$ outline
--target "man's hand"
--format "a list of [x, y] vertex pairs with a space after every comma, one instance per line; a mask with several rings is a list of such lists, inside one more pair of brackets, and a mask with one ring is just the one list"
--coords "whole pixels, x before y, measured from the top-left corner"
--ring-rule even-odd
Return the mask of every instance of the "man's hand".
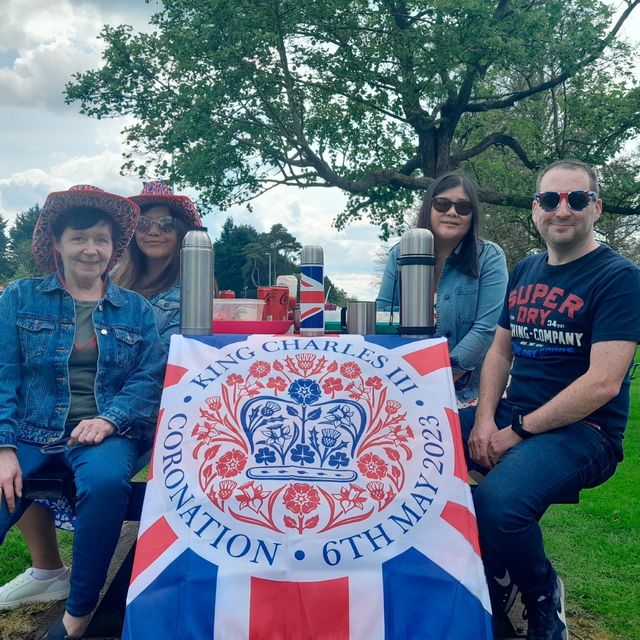
[[488, 447], [488, 455], [492, 468], [496, 464], [505, 452], [514, 446], [522, 442], [522, 438], [514, 432], [511, 428], [507, 427], [491, 435]]
[[106, 438], [115, 433], [115, 428], [113, 424], [106, 420], [101, 418], [83, 419], [73, 430], [69, 438], [68, 446], [79, 445], [95, 445], [99, 444]]
[[489, 456], [489, 444], [491, 437], [497, 433], [498, 429], [493, 419], [487, 419], [479, 418], [476, 414], [476, 419], [468, 441], [469, 452], [471, 459], [489, 469], [493, 467], [494, 465]]
[[10, 513], [13, 513], [15, 509], [15, 497], [22, 497], [22, 473], [14, 448], [4, 447], [0, 449], [0, 504], [4, 496]]

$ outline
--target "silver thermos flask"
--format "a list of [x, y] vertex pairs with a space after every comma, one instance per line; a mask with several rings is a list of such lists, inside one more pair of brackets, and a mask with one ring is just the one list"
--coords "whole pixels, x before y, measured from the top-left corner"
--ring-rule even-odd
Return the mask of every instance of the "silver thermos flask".
[[434, 321], [434, 270], [435, 264], [433, 235], [428, 229], [415, 228], [407, 231], [401, 236], [400, 254], [398, 262], [400, 278], [400, 320], [399, 333], [406, 337], [422, 337], [431, 335], [435, 332]]
[[206, 226], [187, 232], [182, 243], [180, 273], [180, 330], [182, 335], [210, 335], [212, 331], [214, 281], [213, 264], [214, 266], [213, 247]]

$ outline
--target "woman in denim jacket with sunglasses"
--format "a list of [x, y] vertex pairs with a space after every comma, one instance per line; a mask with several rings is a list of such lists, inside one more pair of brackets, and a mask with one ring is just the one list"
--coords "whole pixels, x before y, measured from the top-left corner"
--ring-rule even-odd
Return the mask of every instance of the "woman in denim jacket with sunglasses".
[[[129, 242], [140, 211], [131, 201], [87, 185], [48, 195], [33, 235], [33, 254], [44, 270], [52, 273], [47, 278], [18, 280], [10, 285], [0, 299], [0, 333], [3, 337], [3, 356], [0, 363], [0, 541], [30, 503], [22, 494], [22, 483], [49, 466], [66, 466], [72, 471], [77, 491], [76, 520], [70, 588], [64, 616], [46, 638], [81, 637], [96, 606], [119, 535], [128, 500], [133, 465], [137, 455], [136, 438], [145, 426], [155, 423], [160, 397], [163, 360], [157, 348], [159, 338], [152, 309], [141, 296], [113, 285], [108, 273]], [[57, 599], [69, 581], [58, 557], [59, 567], [35, 566], [2, 588], [3, 596], [11, 600], [11, 593], [22, 592], [23, 602], [29, 602], [31, 588], [44, 577], [48, 599]], [[51, 447], [58, 442], [65, 447]]]
[[[497, 244], [478, 238], [480, 207], [477, 187], [470, 179], [460, 173], [448, 173], [434, 180], [428, 188], [418, 216], [417, 227], [431, 229], [434, 239], [436, 296], [435, 301], [436, 332], [447, 337], [458, 402], [462, 406], [473, 403], [477, 400], [480, 372], [484, 357], [492, 341], [506, 289], [508, 274], [504, 252]], [[399, 306], [398, 265], [400, 246], [399, 242], [390, 251], [376, 302], [378, 309], [385, 311], [397, 310]]]

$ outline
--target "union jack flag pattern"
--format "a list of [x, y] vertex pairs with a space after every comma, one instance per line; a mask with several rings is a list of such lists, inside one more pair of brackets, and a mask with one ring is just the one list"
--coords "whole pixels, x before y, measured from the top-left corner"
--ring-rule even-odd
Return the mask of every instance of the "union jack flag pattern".
[[310, 331], [323, 333], [324, 328], [324, 306], [325, 300], [323, 279], [324, 267], [321, 265], [310, 265], [302, 264], [301, 269], [300, 292], [300, 328], [301, 332]]
[[492, 638], [489, 598], [484, 577], [445, 339], [411, 340], [393, 336], [249, 336], [173, 337], [127, 606], [123, 639], [136, 640], [150, 638], [240, 640], [480, 640]]

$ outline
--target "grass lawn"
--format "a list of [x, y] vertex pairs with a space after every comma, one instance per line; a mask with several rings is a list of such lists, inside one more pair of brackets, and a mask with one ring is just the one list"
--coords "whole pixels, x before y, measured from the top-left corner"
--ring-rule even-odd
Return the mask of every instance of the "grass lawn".
[[567, 607], [573, 618], [595, 618], [603, 634], [599, 637], [615, 640], [640, 640], [640, 378], [631, 383], [632, 402], [630, 418], [625, 438], [625, 460], [619, 466], [613, 478], [600, 487], [582, 492], [579, 505], [556, 505], [544, 516], [543, 525], [547, 552], [565, 583]]
[[[556, 505], [544, 517], [543, 526], [548, 553], [565, 582], [568, 612], [574, 637], [602, 640], [640, 640], [640, 378], [632, 383], [632, 409], [625, 442], [625, 459], [612, 479], [603, 486], [583, 492], [579, 505]], [[0, 550], [0, 585], [9, 580], [29, 566], [29, 556], [20, 534], [15, 530], [10, 532]], [[58, 532], [62, 556], [68, 563], [71, 553], [71, 534]]]

